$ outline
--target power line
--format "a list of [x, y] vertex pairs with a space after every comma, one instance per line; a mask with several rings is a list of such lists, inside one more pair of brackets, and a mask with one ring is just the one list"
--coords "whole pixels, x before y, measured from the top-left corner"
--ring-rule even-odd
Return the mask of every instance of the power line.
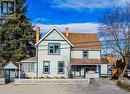
[[[112, 42], [117, 41], [113, 39], [114, 40], [110, 40], [98, 41], [94, 41], [82, 42], [70, 42], [73, 44], [82, 44], [87, 43], [85, 44], [89, 43], [88, 44], [90, 43], [91, 46], [91, 43], [101, 43], [105, 42], [106, 44], [104, 44], [104, 45], [108, 44], [106, 42], [109, 42], [107, 41]], [[21, 46], [24, 47], [35, 47], [33, 46]], [[119, 39], [121, 41], [126, 40], [128, 39]], [[60, 44], [63, 45], [69, 45], [66, 43], [62, 43], [64, 44]], [[47, 45], [38, 45], [41, 46], [49, 46]], [[51, 43], [51, 41], [52, 40], [47, 40], [45, 41], [50, 41]], [[57, 41], [59, 40], [54, 40]], [[52, 42], [53, 43], [54, 43], [56, 42]], [[61, 41], [62, 41], [62, 40], [61, 39]]]
[[[82, 49], [86, 48], [87, 51], [87, 47], [97, 47], [102, 45], [90, 45], [92, 46], [87, 46], [77, 47], [73, 47], [73, 49]], [[41, 51], [50, 50], [48, 49], [41, 49], [37, 50], [34, 51]], [[61, 49], [70, 49], [72, 47], [65, 47], [63, 48], [58, 48]], [[12, 51], [0, 52], [1, 53], [12, 52], [16, 50], [14, 50]], [[100, 50], [98, 49], [92, 49], [93, 50]], [[31, 50], [29, 51], [33, 51], [35, 50]], [[110, 44], [105, 44], [108, 45]], [[104, 49], [106, 48], [101, 48]], [[91, 50], [91, 49], [90, 49], [90, 50]]]

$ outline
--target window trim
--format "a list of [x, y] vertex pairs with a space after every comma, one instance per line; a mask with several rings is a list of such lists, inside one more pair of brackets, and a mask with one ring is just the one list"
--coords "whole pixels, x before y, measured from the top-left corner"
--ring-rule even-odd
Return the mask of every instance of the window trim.
[[[50, 61], [43, 61], [43, 74], [50, 74]], [[45, 72], [44, 67], [44, 65], [46, 62], [49, 63], [48, 70], [48, 72]]]
[[[58, 61], [58, 71], [57, 69], [58, 74], [64, 74], [65, 70], [65, 62], [63, 61]], [[63, 72], [59, 72], [59, 63], [63, 62], [61, 63], [63, 63]]]
[[[84, 59], [85, 58], [88, 58], [89, 57], [89, 53], [88, 50], [84, 50], [83, 51], [82, 55]], [[87, 51], [87, 57], [84, 57], [84, 52], [85, 51]]]
[[[60, 49], [61, 51], [60, 47], [61, 49], [61, 44], [59, 43], [49, 43], [48, 44], [48, 55], [56, 55], [60, 55]], [[51, 54], [50, 51], [50, 46], [49, 45], [52, 44], [54, 45], [52, 46], [56, 45], [54, 44], [59, 45], [59, 53], [53, 53]]]

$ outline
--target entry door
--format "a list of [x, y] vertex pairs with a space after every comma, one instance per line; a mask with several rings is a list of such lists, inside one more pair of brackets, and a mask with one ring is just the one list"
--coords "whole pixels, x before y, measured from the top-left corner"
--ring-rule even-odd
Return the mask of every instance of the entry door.
[[81, 66], [75, 66], [75, 75], [76, 77], [80, 77], [81, 75]]

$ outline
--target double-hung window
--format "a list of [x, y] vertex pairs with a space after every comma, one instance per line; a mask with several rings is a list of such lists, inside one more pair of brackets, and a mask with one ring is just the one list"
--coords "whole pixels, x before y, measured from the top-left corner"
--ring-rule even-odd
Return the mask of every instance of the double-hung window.
[[88, 52], [89, 51], [85, 50], [83, 52], [83, 58], [88, 58]]
[[48, 53], [50, 55], [59, 55], [60, 53], [60, 44], [58, 43], [49, 43], [48, 46], [49, 47], [48, 50], [49, 50]]
[[44, 74], [49, 74], [50, 72], [50, 62], [48, 61], [44, 61], [43, 64], [43, 70]]
[[34, 63], [28, 63], [28, 72], [34, 72]]
[[59, 61], [58, 64], [58, 74], [63, 74], [64, 72], [64, 61]]

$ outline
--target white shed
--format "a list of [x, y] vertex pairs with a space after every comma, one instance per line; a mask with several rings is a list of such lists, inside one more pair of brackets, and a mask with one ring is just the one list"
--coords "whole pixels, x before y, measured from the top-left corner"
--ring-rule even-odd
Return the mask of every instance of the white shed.
[[17, 64], [14, 63], [10, 61], [5, 65], [4, 66], [4, 73], [5, 79], [9, 81], [13, 81], [17, 76], [18, 78], [18, 68]]

